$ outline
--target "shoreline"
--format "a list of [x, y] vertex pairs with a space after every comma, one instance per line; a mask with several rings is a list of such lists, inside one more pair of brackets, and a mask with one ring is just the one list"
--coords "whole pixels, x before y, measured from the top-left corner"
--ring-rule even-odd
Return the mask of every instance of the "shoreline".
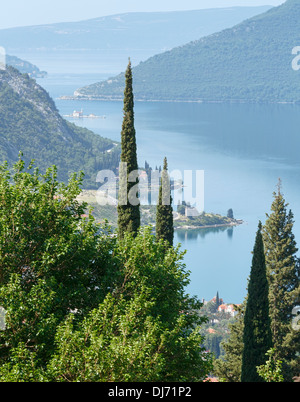
[[[251, 99], [247, 100], [238, 99], [216, 100], [205, 100], [201, 99], [195, 100], [183, 100], [185, 99], [180, 100], [172, 99], [174, 100], [168, 99], [147, 99], [135, 98], [135, 102], [155, 102], [178, 103], [200, 103], [207, 104], [211, 103], [216, 104], [221, 104], [225, 103], [230, 104], [230, 103], [235, 104], [276, 104], [299, 105], [299, 101], [273, 101], [255, 100]], [[106, 96], [108, 97], [102, 96], [83, 96], [81, 97], [64, 95], [56, 98], [60, 100], [93, 101], [122, 102], [123, 98], [112, 97]]]
[[238, 220], [238, 222], [227, 223], [221, 224], [206, 225], [200, 226], [193, 226], [189, 225], [181, 226], [175, 226], [174, 224], [174, 230], [178, 230], [183, 229], [183, 230], [204, 229], [208, 229], [222, 227], [232, 227], [241, 225], [245, 223], [244, 221], [240, 220]]
[[[207, 229], [226, 228], [230, 228], [241, 225], [245, 223], [244, 219], [230, 218], [214, 213], [205, 213], [203, 218], [207, 221], [196, 220], [195, 218], [191, 219], [188, 217], [177, 212], [173, 211], [173, 224], [174, 230], [192, 230]], [[93, 208], [93, 214], [98, 224], [106, 218], [111, 226], [116, 226], [116, 214], [117, 200], [111, 197], [109, 203], [107, 203], [107, 196], [104, 196], [96, 190], [83, 190], [77, 198], [78, 202], [86, 202], [89, 206]], [[155, 217], [156, 209], [155, 205], [140, 205], [141, 219], [143, 222], [143, 226], [152, 225], [150, 226], [155, 226]], [[101, 200], [96, 198], [101, 196]], [[210, 223], [212, 219], [215, 223]], [[103, 204], [99, 201], [103, 200]]]

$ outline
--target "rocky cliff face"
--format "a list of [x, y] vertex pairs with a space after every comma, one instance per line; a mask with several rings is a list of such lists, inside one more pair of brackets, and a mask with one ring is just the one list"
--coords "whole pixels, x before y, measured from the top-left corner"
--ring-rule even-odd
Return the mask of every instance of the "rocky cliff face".
[[15, 68], [9, 66], [1, 72], [0, 77], [0, 83], [7, 85], [17, 94], [22, 98], [27, 101], [33, 104], [37, 108], [45, 115], [53, 112], [57, 113], [57, 110], [55, 104], [46, 91], [32, 79], [30, 79], [28, 75], [19, 73]]

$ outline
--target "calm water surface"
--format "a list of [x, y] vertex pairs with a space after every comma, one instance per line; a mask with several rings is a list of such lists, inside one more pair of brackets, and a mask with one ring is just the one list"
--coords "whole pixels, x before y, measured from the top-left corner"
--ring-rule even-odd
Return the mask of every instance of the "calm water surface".
[[[187, 290], [191, 294], [209, 300], [218, 292], [225, 302], [241, 303], [246, 295], [247, 280], [250, 272], [253, 245], [259, 219], [265, 223], [265, 214], [269, 212], [278, 178], [282, 179], [284, 195], [295, 216], [294, 230], [296, 241], [300, 242], [300, 193], [299, 189], [300, 169], [299, 148], [300, 106], [289, 105], [200, 104], [188, 103], [135, 102], [135, 124], [137, 136], [139, 166], [144, 166], [145, 159], [152, 167], [162, 165], [164, 156], [168, 158], [169, 170], [205, 170], [205, 211], [226, 214], [229, 208], [233, 209], [235, 217], [246, 221], [243, 225], [230, 229], [195, 230], [189, 231], [180, 230], [175, 232], [175, 242], [181, 244], [186, 251], [185, 260], [187, 268], [191, 273], [191, 282]], [[82, 108], [86, 114], [106, 115], [105, 119], [86, 119], [74, 121], [78, 125], [86, 127], [103, 136], [119, 141], [123, 115], [121, 102], [90, 101], [92, 102], [64, 101], [57, 98], [62, 95], [70, 95], [79, 87], [107, 78], [107, 73], [73, 74], [53, 73], [48, 78], [37, 80], [54, 99], [61, 114], [71, 114], [73, 110]]]

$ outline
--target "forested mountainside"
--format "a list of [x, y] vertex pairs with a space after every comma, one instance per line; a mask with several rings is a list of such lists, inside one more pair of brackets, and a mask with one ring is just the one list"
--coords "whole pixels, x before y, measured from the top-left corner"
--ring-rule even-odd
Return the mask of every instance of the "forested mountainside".
[[[297, 56], [291, 52], [295, 47], [300, 46], [300, 32], [299, 28], [300, 12], [300, 0], [289, 0], [282, 5], [271, 9], [264, 13], [249, 19], [233, 27], [189, 43], [150, 58], [133, 68], [135, 98], [141, 100], [212, 101], [271, 102], [296, 102], [300, 100], [300, 72], [292, 68], [292, 62]], [[84, 98], [121, 99], [123, 91], [123, 73], [105, 81], [78, 89], [73, 95]]]
[[58, 177], [61, 181], [67, 181], [70, 173], [82, 170], [85, 174], [84, 187], [89, 188], [96, 188], [96, 173], [103, 168], [114, 169], [118, 165], [120, 150], [111, 140], [101, 137], [86, 129], [80, 128], [68, 122], [60, 116], [54, 102], [45, 90], [26, 74], [22, 74], [11, 66], [4, 70], [0, 71], [0, 162], [14, 163], [18, 158], [19, 151], [23, 152], [23, 157], [26, 162], [34, 159], [41, 170], [53, 165], [57, 165]]

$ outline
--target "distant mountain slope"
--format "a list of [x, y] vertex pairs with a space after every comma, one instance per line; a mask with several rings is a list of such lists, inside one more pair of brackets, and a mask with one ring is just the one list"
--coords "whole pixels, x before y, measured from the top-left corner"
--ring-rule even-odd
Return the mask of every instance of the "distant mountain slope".
[[[287, 0], [287, 2], [260, 15], [247, 20], [233, 27], [155, 56], [141, 63], [133, 69], [135, 99], [147, 100], [219, 101], [239, 101], [294, 102], [300, 100], [300, 71], [292, 70], [292, 61], [295, 56], [291, 54], [293, 48], [300, 45], [300, 0]], [[120, 99], [124, 84], [121, 74], [104, 82], [94, 84], [75, 91], [77, 96], [110, 99]]]
[[19, 54], [15, 51], [19, 51], [50, 50], [55, 51], [61, 49], [107, 49], [111, 50], [128, 49], [128, 57], [131, 49], [148, 49], [151, 55], [186, 43], [190, 41], [237, 24], [245, 19], [263, 12], [270, 8], [270, 5], [261, 7], [239, 7], [197, 10], [193, 11], [132, 13], [114, 15], [82, 21], [5, 29], [0, 30], [0, 44], [5, 47], [8, 53]]
[[25, 162], [35, 158], [38, 167], [44, 172], [47, 167], [57, 165], [59, 179], [66, 182], [71, 172], [77, 172], [82, 169], [86, 175], [84, 184], [86, 188], [96, 188], [96, 175], [99, 169], [113, 169], [117, 167], [120, 153], [119, 147], [115, 147], [112, 141], [69, 123], [60, 116], [53, 101], [45, 90], [26, 74], [22, 74], [12, 67], [9, 67], [5, 70], [0, 71], [0, 163], [7, 161], [11, 163], [17, 160], [19, 151], [23, 152]]
[[43, 71], [42, 71], [35, 65], [25, 60], [23, 60], [15, 56], [7, 55], [6, 56], [6, 64], [11, 66], [17, 69], [22, 73], [28, 73], [30, 77], [34, 78], [38, 78], [47, 76], [47, 72]]

